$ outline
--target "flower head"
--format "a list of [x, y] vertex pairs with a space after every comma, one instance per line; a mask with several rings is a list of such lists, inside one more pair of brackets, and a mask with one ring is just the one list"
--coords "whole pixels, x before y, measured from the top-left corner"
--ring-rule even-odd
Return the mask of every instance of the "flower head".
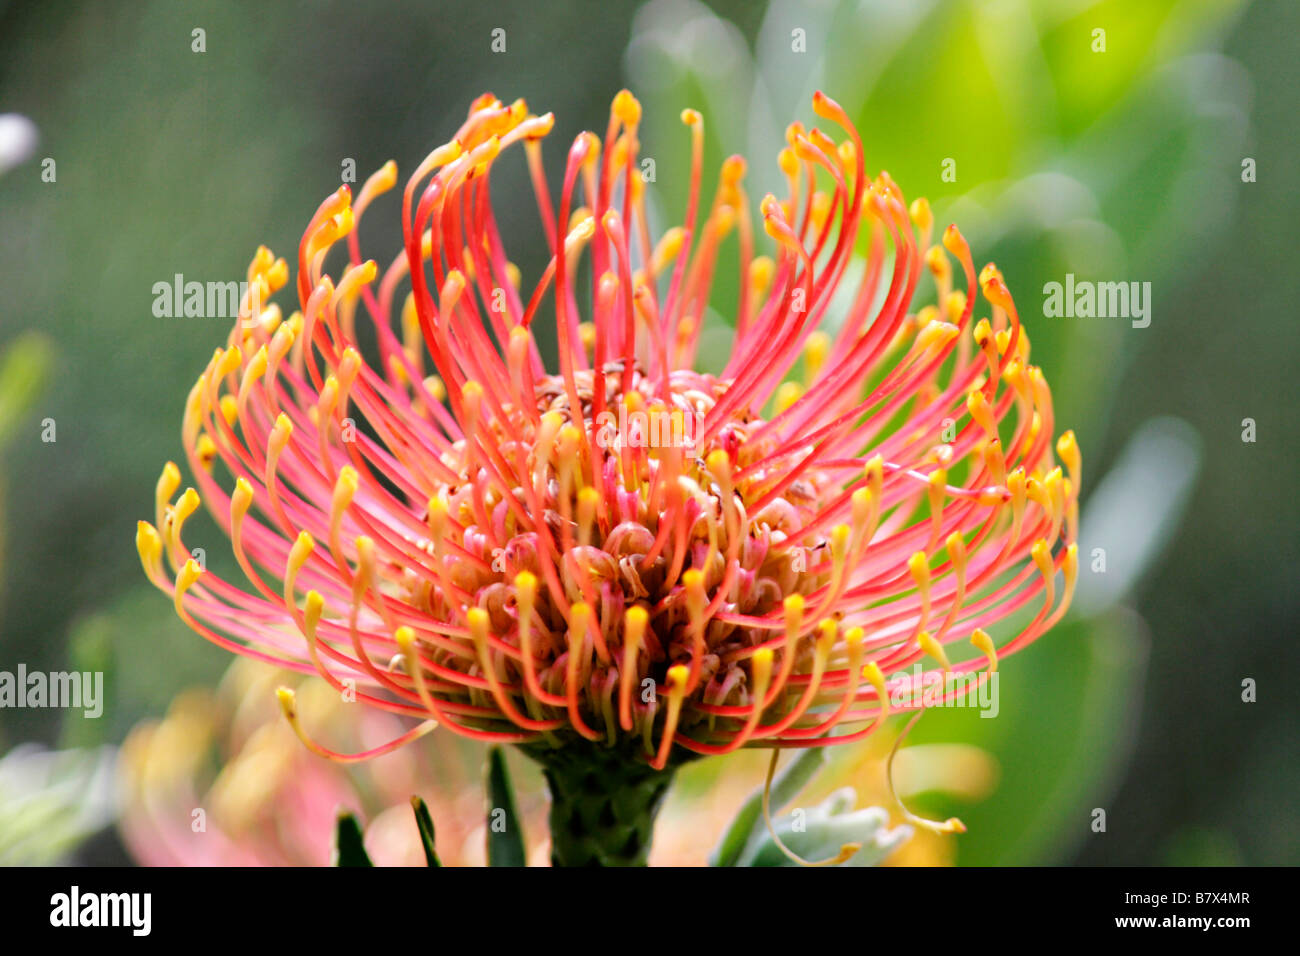
[[[568, 149], [557, 203], [548, 188], [541, 147], [554, 118], [483, 95], [453, 139], [427, 156], [406, 184], [401, 205], [404, 251], [384, 270], [360, 257], [356, 224], [371, 202], [397, 183], [392, 162], [373, 174], [354, 198], [346, 185], [323, 202], [303, 233], [296, 268], [297, 311], [285, 318], [269, 297], [291, 281], [288, 263], [259, 248], [239, 321], [199, 378], [184, 409], [183, 441], [197, 486], [176, 497], [181, 473], [169, 462], [158, 484], [156, 526], [142, 521], [137, 541], [146, 572], [191, 627], [224, 647], [320, 677], [360, 702], [426, 720], [384, 747], [346, 758], [310, 742], [285, 691], [284, 709], [314, 750], [347, 760], [386, 750], [439, 725], [469, 737], [561, 750], [583, 741], [637, 753], [652, 765], [754, 745], [803, 747], [860, 740], [891, 713], [891, 682], [916, 664], [979, 681], [1062, 617], [1074, 585], [1079, 450], [1068, 431], [1054, 445], [1051, 397], [1000, 271], [990, 263], [979, 274], [955, 225], [932, 245], [933, 215], [924, 199], [909, 206], [886, 172], [869, 178], [859, 137], [841, 107], [819, 92], [812, 107], [834, 132], [792, 124], [779, 159], [789, 194], [762, 198], [756, 230], [740, 156], [725, 161], [710, 206], [701, 206], [703, 118], [685, 110], [692, 148], [690, 196], [683, 225], [651, 238], [637, 159], [640, 106], [626, 90], [615, 98], [604, 141], [583, 132]], [[492, 169], [514, 145], [525, 153], [551, 261], [526, 285], [493, 216]], [[721, 247], [734, 234], [742, 280], [734, 312], [734, 346], [720, 375], [693, 369]], [[202, 501], [230, 537], [247, 585], [227, 582], [190, 555], [181, 532]], [[535, 331], [553, 329], [559, 360], [545, 362]], [[324, 266], [337, 245], [347, 258], [332, 278]]]

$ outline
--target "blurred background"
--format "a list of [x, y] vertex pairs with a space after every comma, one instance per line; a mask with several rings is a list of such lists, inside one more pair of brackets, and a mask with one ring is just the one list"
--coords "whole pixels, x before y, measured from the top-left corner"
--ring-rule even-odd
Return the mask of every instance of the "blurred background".
[[[959, 222], [980, 264], [994, 259], [1007, 277], [1055, 395], [1058, 427], [1076, 429], [1085, 459], [1080, 592], [1066, 623], [1003, 669], [999, 718], [956, 709], [927, 714], [901, 752], [899, 786], [918, 810], [967, 822], [963, 838], [916, 837], [888, 859], [893, 863], [1300, 864], [1300, 713], [1293, 691], [1298, 650], [1297, 387], [1295, 223], [1300, 220], [1300, 6], [1288, 0], [673, 0], [531, 3], [0, 3], [0, 550], [0, 671], [103, 671], [106, 701], [101, 718], [52, 709], [0, 709], [0, 863], [326, 862], [333, 807], [343, 802], [370, 820], [366, 841], [377, 859], [411, 862], [413, 823], [380, 823], [416, 789], [429, 800], [451, 859], [481, 862], [480, 753], [454, 742], [348, 774], [307, 764], [274, 717], [273, 674], [232, 661], [186, 629], [143, 577], [132, 541], [164, 461], [179, 458], [183, 396], [228, 329], [228, 320], [155, 317], [154, 283], [238, 279], [259, 242], [285, 255], [350, 158], [360, 180], [390, 157], [405, 171], [457, 128], [471, 99], [485, 90], [558, 116], [547, 154], [554, 174], [562, 146], [582, 129], [603, 131], [613, 93], [628, 85], [644, 104], [643, 153], [657, 162], [647, 193], [659, 224], [678, 221], [685, 202], [689, 142], [677, 114], [687, 105], [705, 113], [710, 169], [732, 152], [748, 156], [751, 197], [777, 185], [775, 156], [788, 121], [814, 122], [808, 99], [820, 87], [846, 106], [865, 139], [868, 169], [887, 169], [909, 197], [928, 195], [940, 223]], [[700, 862], [764, 764], [744, 754], [730, 771], [708, 761], [686, 772], [659, 825], [658, 862]], [[1151, 324], [1042, 315], [1043, 287], [1065, 278], [1152, 283]], [[837, 757], [826, 785], [852, 784], [860, 802], [891, 807], [880, 770], [883, 741]], [[544, 245], [529, 192], [497, 213], [524, 275], [536, 274]], [[383, 203], [368, 216], [361, 242], [378, 261], [398, 251], [396, 210]], [[729, 341], [724, 270], [701, 361], [720, 368]], [[540, 842], [544, 809], [534, 773], [518, 765], [522, 817]], [[493, 174], [498, 198], [527, 186], [519, 160]], [[195, 518], [193, 534], [222, 568], [218, 535]], [[209, 815], [202, 851], [191, 835], [195, 808]]]

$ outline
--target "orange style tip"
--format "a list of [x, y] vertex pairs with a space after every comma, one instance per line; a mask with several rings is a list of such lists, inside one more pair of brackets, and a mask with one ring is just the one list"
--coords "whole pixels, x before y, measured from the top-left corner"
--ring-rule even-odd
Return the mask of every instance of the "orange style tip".
[[960, 531], [953, 531], [945, 540], [945, 547], [951, 557], [955, 559], [959, 559], [965, 555], [965, 541]]
[[726, 451], [722, 449], [715, 449], [709, 453], [706, 459], [706, 465], [709, 471], [720, 478], [725, 478], [729, 477], [731, 472], [730, 463], [730, 459]]
[[834, 154], [838, 146], [833, 139], [817, 127], [813, 127], [807, 134], [807, 138], [809, 142], [824, 154]]
[[728, 186], [736, 186], [744, 176], [747, 170], [746, 160], [741, 155], [732, 155], [725, 160], [722, 166], [721, 177]]
[[394, 640], [403, 654], [409, 656], [414, 646], [415, 637], [413, 629], [404, 625], [397, 628], [394, 632]]
[[1078, 471], [1081, 464], [1081, 455], [1075, 434], [1072, 430], [1068, 430], [1059, 437], [1056, 444], [1056, 450], [1070, 472], [1074, 473]]
[[236, 481], [235, 489], [232, 498], [232, 510], [238, 505], [241, 512], [246, 509], [254, 494], [254, 489], [250, 482], [245, 478], [241, 476]]
[[222, 354], [216, 366], [215, 372], [220, 377], [224, 377], [239, 369], [242, 363], [242, 352], [239, 346], [232, 346], [230, 349]]
[[850, 525], [842, 523], [835, 526], [831, 531], [832, 547], [833, 551], [838, 558], [842, 558], [845, 551], [852, 532]]
[[[613, 298], [619, 288], [619, 281], [617, 275], [611, 271], [606, 271], [600, 277], [597, 290], [600, 303], [611, 307]], [[586, 326], [593, 323], [581, 323]]]
[[643, 630], [648, 622], [649, 616], [648, 612], [642, 605], [634, 605], [626, 610], [625, 617], [629, 629], [634, 629], [638, 631]]
[[725, 238], [735, 225], [736, 214], [733, 208], [729, 206], [721, 206], [709, 222], [717, 239]]
[[147, 565], [154, 563], [161, 554], [162, 544], [160, 535], [151, 523], [142, 520], [137, 523], [136, 546], [141, 558]]
[[633, 127], [639, 123], [641, 116], [641, 104], [627, 88], [619, 91], [613, 99], [612, 112], [624, 126]]
[[843, 112], [838, 103], [829, 97], [821, 90], [816, 90], [812, 97], [812, 106], [814, 113], [823, 118], [837, 121]]
[[1050, 578], [1054, 573], [1055, 568], [1051, 558], [1050, 550], [1045, 539], [1039, 538], [1031, 548], [1031, 558], [1040, 572], [1046, 578]]
[[197, 509], [201, 502], [199, 495], [193, 487], [188, 487], [178, 500], [176, 506], [176, 513], [178, 517], [178, 521], [187, 517]]
[[793, 138], [792, 147], [796, 156], [800, 160], [807, 162], [815, 162], [817, 158], [817, 151], [807, 137], [802, 135], [798, 135]]
[[164, 467], [156, 486], [156, 497], [159, 507], [170, 501], [181, 482], [181, 474], [175, 463], [168, 461]]
[[692, 108], [683, 109], [680, 115], [681, 120], [685, 125], [693, 127], [701, 123], [702, 117], [700, 113]]
[[918, 645], [922, 651], [937, 661], [945, 672], [950, 670], [950, 664], [943, 646], [927, 631], [921, 631], [918, 635]]
[[555, 118], [553, 112], [548, 112], [541, 115], [536, 118], [536, 131], [531, 138], [540, 138], [549, 134], [553, 130]]
[[281, 709], [284, 716], [291, 720], [295, 718], [296, 714], [295, 701], [295, 692], [288, 687], [282, 685], [277, 688], [275, 693]]
[[359, 477], [355, 468], [350, 465], [344, 465], [339, 471], [335, 487], [336, 491], [347, 496], [349, 501], [359, 487]]
[[691, 568], [683, 572], [681, 577], [684, 588], [688, 591], [702, 590], [704, 581], [704, 574], [698, 569]]
[[442, 285], [441, 294], [445, 297], [451, 294], [459, 294], [463, 289], [465, 285], [465, 279], [463, 273], [457, 269], [452, 269], [447, 274]]
[[987, 300], [998, 307], [1007, 308], [1011, 305], [1012, 300], [1008, 289], [1000, 276], [993, 276], [982, 284], [982, 290]]
[[477, 641], [486, 639], [489, 625], [489, 616], [487, 611], [480, 607], [472, 607], [467, 612], [467, 620], [471, 633], [471, 637]]
[[889, 698], [886, 681], [882, 670], [876, 662], [872, 661], [863, 667], [862, 674], [875, 690], [883, 713], [889, 712]]
[[778, 166], [782, 172], [789, 178], [795, 177], [798, 172], [798, 161], [793, 150], [787, 147], [782, 149], [778, 154]]
[[314, 550], [315, 544], [314, 540], [310, 533], [304, 530], [299, 533], [291, 549], [290, 558], [291, 564], [296, 563], [300, 564]]
[[950, 224], [945, 228], [942, 241], [945, 248], [950, 252], [962, 259], [963, 257], [962, 253], [968, 250], [967, 243], [956, 224]]
[[949, 262], [945, 255], [941, 246], [937, 245], [933, 245], [927, 249], [924, 255], [924, 259], [927, 266], [931, 272], [939, 276], [943, 276], [949, 272]]
[[922, 196], [911, 203], [909, 211], [910, 218], [916, 227], [923, 230], [929, 230], [933, 224], [933, 215], [928, 200]]
[[[594, 217], [585, 214], [571, 229], [567, 240], [576, 241], [584, 241], [590, 239], [595, 233], [596, 224]], [[580, 212], [575, 214], [575, 218]]]
[[622, 399], [622, 404], [628, 408], [629, 412], [638, 412], [644, 410], [645, 406], [645, 401], [644, 396], [640, 392], [633, 390], [625, 394]]
[[181, 569], [176, 580], [176, 591], [178, 596], [187, 591], [202, 575], [203, 569], [196, 559], [190, 558]]
[[981, 628], [976, 627], [971, 633], [971, 644], [976, 650], [980, 650], [988, 660], [989, 671], [997, 671], [997, 645], [993, 644], [993, 639]]

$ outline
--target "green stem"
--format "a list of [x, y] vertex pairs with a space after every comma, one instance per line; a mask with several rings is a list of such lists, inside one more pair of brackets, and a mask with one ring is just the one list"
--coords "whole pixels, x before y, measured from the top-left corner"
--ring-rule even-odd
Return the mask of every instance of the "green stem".
[[603, 749], [578, 745], [552, 750], [525, 747], [525, 752], [542, 766], [551, 796], [550, 826], [553, 866], [647, 866], [655, 819], [673, 779], [675, 766], [658, 772], [623, 749]]

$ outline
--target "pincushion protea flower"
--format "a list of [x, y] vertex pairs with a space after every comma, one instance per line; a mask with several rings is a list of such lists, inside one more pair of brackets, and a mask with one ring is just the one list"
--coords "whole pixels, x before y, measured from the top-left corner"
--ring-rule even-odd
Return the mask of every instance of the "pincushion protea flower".
[[[288, 263], [259, 248], [239, 321], [189, 393], [181, 432], [196, 485], [174, 500], [181, 473], [169, 462], [158, 484], [156, 526], [141, 521], [137, 542], [146, 572], [191, 627], [227, 649], [320, 676], [356, 701], [425, 720], [377, 751], [347, 755], [327, 751], [299, 726], [289, 691], [281, 703], [309, 748], [335, 759], [362, 759], [442, 727], [473, 738], [521, 745], [543, 765], [551, 788], [554, 862], [643, 862], [655, 810], [679, 762], [748, 746], [802, 748], [857, 741], [881, 726], [905, 670], [916, 664], [979, 681], [1062, 617], [1074, 586], [1080, 453], [1069, 431], [1052, 447], [1052, 400], [1002, 276], [991, 263], [977, 277], [967, 243], [954, 225], [932, 246], [932, 215], [924, 199], [909, 207], [887, 173], [867, 177], [859, 136], [838, 104], [818, 92], [812, 106], [843, 138], [793, 123], [779, 159], [790, 193], [759, 205], [772, 256], [757, 255], [741, 157], [726, 160], [710, 207], [701, 207], [703, 119], [684, 111], [693, 149], [685, 223], [652, 242], [637, 163], [640, 105], [626, 90], [615, 97], [605, 141], [583, 132], [569, 148], [557, 209], [548, 190], [540, 146], [554, 119], [483, 95], [453, 140], [425, 157], [402, 193], [403, 252], [383, 273], [360, 257], [355, 224], [374, 199], [397, 182], [392, 162], [371, 176], [354, 200], [346, 185], [323, 202], [303, 233], [297, 264], [298, 311], [286, 319], [269, 298], [290, 280]], [[502, 152], [523, 144], [551, 260], [527, 291], [492, 215], [491, 173]], [[722, 241], [735, 231], [742, 277], [731, 357], [716, 377], [692, 369]], [[202, 500], [228, 535], [248, 585], [236, 587], [191, 558], [181, 531]], [[554, 322], [559, 368], [549, 372], [533, 334], [537, 321]], [[936, 286], [935, 304], [910, 311], [924, 265]], [[348, 261], [336, 280], [323, 271], [330, 248], [346, 239]], [[1020, 610], [1018, 631], [996, 644], [987, 631]], [[373, 325], [374, 349], [360, 342], [358, 305]], [[410, 279], [397, 331], [390, 325], [400, 285]], [[867, 250], [859, 278], [849, 279], [857, 246]], [[579, 295], [579, 263], [585, 255], [592, 279]], [[950, 644], [969, 641], [976, 652], [949, 656]], [[973, 322], [978, 291], [990, 315]]]

